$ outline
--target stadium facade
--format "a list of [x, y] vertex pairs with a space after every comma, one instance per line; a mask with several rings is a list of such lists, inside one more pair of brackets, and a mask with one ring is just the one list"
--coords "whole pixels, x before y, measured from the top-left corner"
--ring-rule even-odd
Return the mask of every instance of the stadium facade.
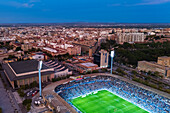
[[[2, 65], [5, 73], [10, 83], [13, 88], [18, 88], [24, 85], [29, 85], [35, 81], [38, 83], [39, 82], [38, 75], [38, 61], [36, 60], [25, 60], [27, 61], [22, 61], [6, 63]], [[43, 62], [41, 72], [42, 77], [41, 80], [42, 82], [46, 82], [50, 81], [54, 78], [60, 77], [61, 76], [65, 76], [69, 74], [71, 74], [73, 73], [69, 71], [68, 68], [65, 67], [54, 61], [50, 60], [50, 61]]]

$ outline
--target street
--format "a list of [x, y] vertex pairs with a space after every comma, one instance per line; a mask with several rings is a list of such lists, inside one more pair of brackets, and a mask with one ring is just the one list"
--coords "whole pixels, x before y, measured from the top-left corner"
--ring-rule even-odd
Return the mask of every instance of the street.
[[2, 107], [3, 113], [11, 113], [15, 111], [18, 111], [18, 113], [22, 113], [18, 104], [15, 98], [14, 97], [11, 86], [10, 85], [6, 77], [5, 78], [5, 73], [2, 71], [0, 71], [1, 76], [3, 79], [6, 85], [6, 88], [5, 88], [3, 83], [1, 78], [0, 81], [0, 93], [1, 91], [0, 96], [0, 107]]

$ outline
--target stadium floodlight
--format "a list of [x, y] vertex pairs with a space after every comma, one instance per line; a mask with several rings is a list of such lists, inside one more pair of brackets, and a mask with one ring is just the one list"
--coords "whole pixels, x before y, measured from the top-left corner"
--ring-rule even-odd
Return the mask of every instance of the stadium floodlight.
[[111, 51], [111, 56], [113, 59], [114, 55], [114, 51]]
[[41, 73], [42, 65], [42, 61], [39, 61], [38, 67], [39, 75], [39, 89], [40, 97], [43, 95], [40, 93], [42, 93], [41, 88]]
[[114, 56], [115, 54], [114, 50], [112, 51], [111, 52], [111, 75], [112, 73], [113, 61]]
[[42, 66], [42, 60], [40, 60], [38, 66], [38, 70], [41, 70]]

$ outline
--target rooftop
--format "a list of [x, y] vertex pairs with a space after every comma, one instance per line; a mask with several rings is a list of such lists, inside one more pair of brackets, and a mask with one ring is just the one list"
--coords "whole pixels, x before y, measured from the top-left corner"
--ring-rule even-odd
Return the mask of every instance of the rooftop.
[[[17, 74], [26, 73], [27, 72], [38, 71], [38, 61], [36, 60], [28, 60], [26, 61], [13, 62], [9, 63], [9, 64], [15, 72]], [[49, 68], [43, 64], [42, 66], [42, 70], [47, 69]]]
[[162, 56], [160, 57], [157, 58], [170, 58], [170, 57], [166, 56]]
[[[32, 77], [34, 77], [38, 76], [38, 61], [36, 60], [26, 60], [28, 61], [23, 61], [8, 63], [2, 65], [7, 75], [11, 81], [17, 80], [24, 79]], [[47, 67], [46, 65], [42, 64], [41, 74], [42, 76], [45, 75], [54, 73], [54, 68]]]
[[89, 63], [79, 63], [82, 65], [88, 67], [93, 67], [98, 65], [92, 63], [88, 62]]
[[43, 49], [54, 53], [56, 53], [58, 52], [54, 49], [47, 47], [43, 47]]

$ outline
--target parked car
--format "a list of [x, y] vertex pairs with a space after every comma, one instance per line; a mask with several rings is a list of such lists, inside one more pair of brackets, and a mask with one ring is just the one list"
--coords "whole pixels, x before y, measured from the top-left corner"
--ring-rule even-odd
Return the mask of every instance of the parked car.
[[34, 92], [33, 90], [32, 97], [36, 95], [38, 92], [38, 90], [35, 90]]
[[28, 92], [27, 91], [27, 96], [28, 96], [32, 95], [33, 91], [32, 90]]

